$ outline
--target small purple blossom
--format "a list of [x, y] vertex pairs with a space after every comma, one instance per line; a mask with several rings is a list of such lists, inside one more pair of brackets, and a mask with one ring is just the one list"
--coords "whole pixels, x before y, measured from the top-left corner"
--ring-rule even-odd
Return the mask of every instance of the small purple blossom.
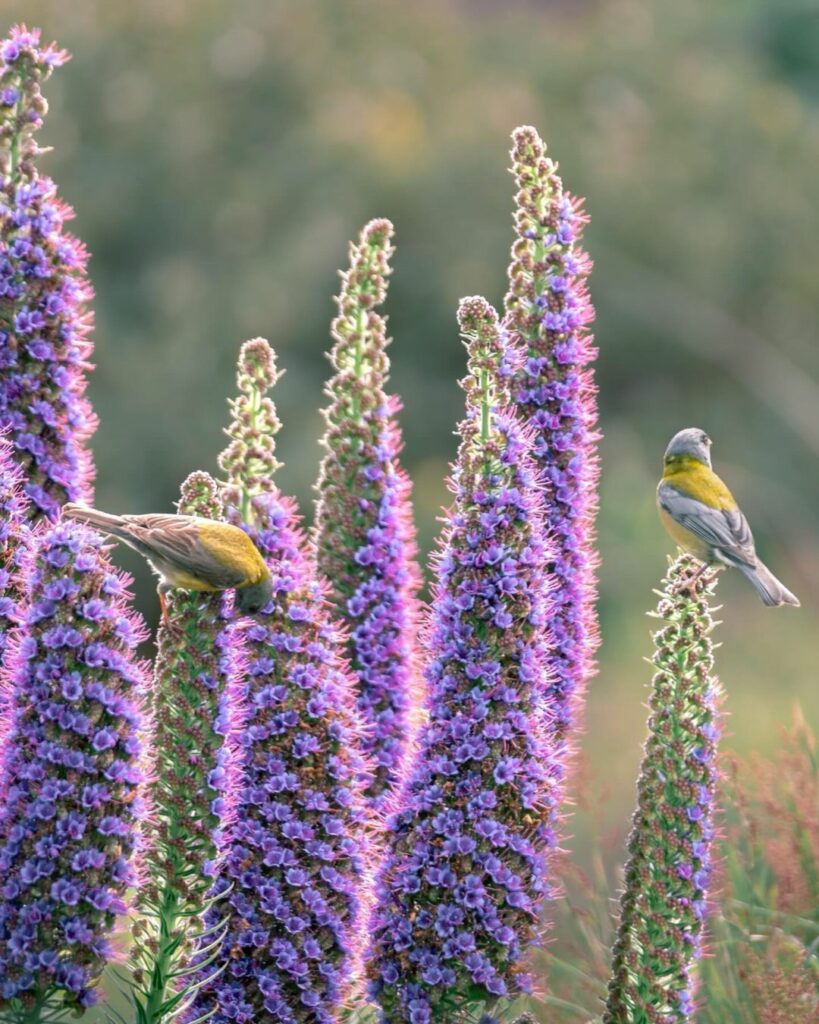
[[654, 676], [650, 701], [649, 730], [638, 783], [638, 803], [629, 840], [625, 890], [621, 899], [621, 916], [604, 1019], [605, 1024], [632, 1024], [653, 1019], [682, 1022], [694, 1019], [694, 967], [700, 954], [710, 876], [715, 791], [718, 778], [717, 756], [720, 686], [713, 670], [712, 621], [708, 601], [715, 583], [697, 572], [701, 563], [684, 554], [670, 568], [656, 614], [664, 625], [655, 635]]
[[[133, 651], [146, 632], [126, 605], [128, 579], [120, 576], [121, 592], [113, 597], [103, 595], [104, 581], [114, 574], [98, 535], [78, 524], [59, 524], [37, 533], [23, 559], [22, 572], [28, 609], [7, 660], [12, 672], [7, 734], [0, 757], [0, 864], [4, 898], [0, 906], [0, 1005], [14, 1012], [27, 1001], [62, 991], [67, 1006], [84, 1007], [95, 1001], [95, 987], [108, 954], [106, 937], [127, 909], [124, 899], [135, 880], [129, 863], [135, 848], [137, 822], [140, 816], [142, 702], [146, 680]], [[82, 655], [90, 645], [102, 643], [117, 655], [117, 664], [89, 668]], [[58, 580], [72, 583], [50, 600], [55, 628], [36, 612], [46, 592], [56, 595]], [[95, 622], [83, 617], [82, 606], [89, 601], [105, 602], [110, 615]], [[128, 642], [115, 634], [111, 621], [124, 616], [134, 625]], [[57, 627], [72, 643], [48, 642]], [[66, 555], [65, 560], [48, 557], [58, 550]], [[76, 567], [81, 557], [87, 565], [81, 572]]]
[[494, 311], [483, 299], [463, 299], [458, 316], [469, 346], [469, 375], [464, 382], [468, 409], [451, 487], [455, 497], [438, 554], [438, 572], [426, 645], [429, 716], [401, 804], [387, 821], [392, 841], [379, 876], [369, 967], [370, 993], [387, 1021], [446, 1019], [447, 994], [454, 988], [478, 1002], [520, 992], [519, 971], [524, 952], [541, 938], [539, 911], [548, 892], [548, 853], [553, 846], [554, 772], [547, 671], [548, 639], [543, 627], [550, 585], [540, 506], [540, 489], [528, 432], [509, 409], [503, 372], [507, 348]]
[[364, 748], [376, 765], [369, 797], [378, 806], [401, 781], [416, 738], [413, 711], [421, 702], [415, 663], [415, 643], [420, 572], [416, 564], [409, 479], [397, 461], [402, 445], [396, 417], [400, 404], [384, 392], [389, 367], [385, 319], [376, 310], [385, 301], [394, 227], [388, 220], [373, 220], [363, 228], [358, 243], [350, 245], [350, 267], [343, 274], [332, 333], [335, 342], [330, 357], [336, 373], [325, 389], [331, 403], [323, 413], [327, 427], [322, 444], [326, 450], [320, 472], [313, 538], [320, 570], [329, 583], [329, 600], [339, 620], [346, 628], [346, 652], [357, 683], [357, 706], [368, 731]]
[[34, 138], [47, 108], [39, 86], [67, 56], [60, 50], [40, 46], [39, 33], [18, 25], [0, 47], [0, 249], [0, 428], [8, 430], [24, 475], [31, 516], [56, 518], [65, 500], [90, 501], [93, 467], [87, 443], [96, 426], [96, 419], [84, 394], [92, 345], [88, 337], [93, 320], [88, 305], [93, 294], [85, 270], [87, 255], [82, 245], [63, 228], [73, 216], [73, 210], [57, 198], [54, 182], [40, 175], [36, 165], [40, 151]]
[[551, 597], [547, 622], [554, 641], [549, 661], [554, 701], [554, 728], [564, 775], [568, 764], [571, 733], [581, 714], [585, 685], [593, 669], [593, 656], [598, 640], [594, 605], [596, 556], [593, 546], [598, 471], [595, 388], [590, 364], [596, 355], [587, 326], [594, 315], [585, 283], [592, 265], [578, 243], [587, 220], [580, 202], [565, 192], [555, 164], [546, 155], [546, 147], [533, 127], [520, 127], [513, 132], [512, 169], [518, 188], [514, 218], [517, 237], [513, 245], [504, 323], [510, 334], [510, 343], [519, 349], [523, 361], [513, 383], [513, 398], [534, 433], [534, 454], [541, 473], [544, 498], [545, 525], [553, 545], [551, 568], [557, 584]]

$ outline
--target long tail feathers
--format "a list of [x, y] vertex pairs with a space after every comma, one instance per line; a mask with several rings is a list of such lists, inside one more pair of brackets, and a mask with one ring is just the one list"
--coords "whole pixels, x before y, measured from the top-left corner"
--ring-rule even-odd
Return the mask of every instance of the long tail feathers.
[[105, 513], [98, 510], [74, 503], [67, 503], [62, 510], [65, 518], [76, 520], [94, 527], [107, 534], [122, 539], [128, 539], [128, 533], [124, 521], [121, 517]]
[[786, 604], [800, 607], [800, 600], [784, 586], [760, 560], [753, 566], [740, 564], [738, 567], [750, 581], [758, 593], [764, 604], [769, 607], [774, 607]]

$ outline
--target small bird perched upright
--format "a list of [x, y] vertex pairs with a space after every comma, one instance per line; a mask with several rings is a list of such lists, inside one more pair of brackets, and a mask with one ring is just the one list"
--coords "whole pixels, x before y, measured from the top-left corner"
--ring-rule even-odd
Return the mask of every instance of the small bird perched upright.
[[164, 593], [171, 588], [210, 592], [236, 589], [236, 609], [241, 614], [256, 614], [270, 601], [272, 593], [270, 570], [253, 542], [241, 529], [228, 523], [181, 514], [112, 515], [70, 502], [63, 507], [64, 516], [87, 524], [123, 542], [141, 554], [160, 578], [159, 589], [164, 611]]
[[688, 428], [676, 433], [665, 451], [663, 475], [657, 489], [657, 501], [660, 518], [668, 533], [679, 546], [709, 566], [738, 568], [752, 583], [766, 606], [793, 605], [799, 607], [800, 602], [770, 571], [756, 555], [753, 537], [746, 519], [728, 488], [711, 468], [710, 438], [699, 428]]

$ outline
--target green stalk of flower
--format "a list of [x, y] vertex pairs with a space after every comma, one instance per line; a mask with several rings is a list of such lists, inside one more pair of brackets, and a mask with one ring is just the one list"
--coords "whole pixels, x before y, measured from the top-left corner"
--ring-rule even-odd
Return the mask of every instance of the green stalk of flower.
[[[226, 736], [235, 735], [240, 712], [233, 684], [238, 683], [237, 640], [229, 626], [223, 595], [176, 590], [169, 593], [165, 617], [159, 631], [154, 688], [154, 780], [150, 790], [152, 819], [145, 858], [146, 878], [139, 897], [140, 917], [133, 928], [135, 941], [133, 998], [138, 1024], [159, 1024], [183, 1013], [208, 973], [210, 953], [218, 949], [222, 928], [221, 921], [204, 926], [202, 917], [213, 901], [209, 896], [224, 830], [231, 821], [233, 791], [237, 778], [236, 755]], [[217, 483], [206, 473], [192, 473], [182, 485], [179, 512], [214, 519], [222, 517], [222, 504]]]
[[654, 675], [650, 700], [649, 729], [638, 784], [638, 804], [629, 841], [619, 930], [614, 947], [604, 1024], [649, 1024], [653, 1022], [686, 1022], [694, 1019], [695, 963], [700, 954], [706, 912], [713, 834], [713, 806], [718, 770], [716, 762], [721, 689], [714, 672], [710, 600], [715, 584], [713, 576], [702, 574], [700, 562], [683, 554], [670, 567], [655, 616], [664, 624], [655, 634]]

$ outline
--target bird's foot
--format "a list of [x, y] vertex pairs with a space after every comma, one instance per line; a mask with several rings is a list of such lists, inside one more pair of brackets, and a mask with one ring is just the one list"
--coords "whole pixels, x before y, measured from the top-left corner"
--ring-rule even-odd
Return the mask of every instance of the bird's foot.
[[161, 612], [159, 627], [159, 631], [164, 631], [170, 638], [177, 642], [181, 640], [184, 634], [184, 630], [179, 622], [174, 618], [170, 617], [168, 613], [167, 590], [161, 587], [158, 590]]
[[183, 627], [177, 622], [165, 616], [160, 619], [159, 629], [160, 633], [163, 633], [177, 643], [182, 640], [185, 634]]
[[[677, 594], [687, 594], [693, 600], [697, 598], [698, 594], [698, 585], [702, 579], [705, 588], [715, 579], [719, 571], [719, 568], [714, 568], [707, 563], [703, 563], [700, 567], [694, 574], [679, 581], [674, 592]], [[712, 571], [706, 575], [710, 569]]]

